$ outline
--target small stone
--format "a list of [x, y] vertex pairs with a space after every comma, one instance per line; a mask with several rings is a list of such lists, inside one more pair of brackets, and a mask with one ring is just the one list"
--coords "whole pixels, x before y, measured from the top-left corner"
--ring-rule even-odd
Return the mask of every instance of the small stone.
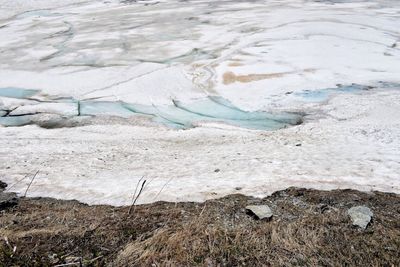
[[219, 170], [221, 169], [215, 169], [214, 172], [216, 172], [216, 173], [221, 171]]
[[348, 214], [351, 218], [353, 225], [357, 226], [363, 229], [367, 229], [366, 228], [372, 219], [373, 213], [368, 207], [364, 206], [355, 206], [357, 207], [353, 207], [348, 210]]
[[1, 181], [0, 182], [0, 190], [4, 190], [7, 186], [7, 184]]
[[265, 205], [248, 205], [250, 206], [246, 206], [246, 209], [250, 215], [254, 215], [257, 219], [264, 220], [269, 220], [272, 218], [273, 214], [269, 206]]

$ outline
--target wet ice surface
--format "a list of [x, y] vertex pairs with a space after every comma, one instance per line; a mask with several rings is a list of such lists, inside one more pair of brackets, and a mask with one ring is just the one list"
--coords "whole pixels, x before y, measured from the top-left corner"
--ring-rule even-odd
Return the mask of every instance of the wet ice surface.
[[114, 116], [127, 118], [136, 115], [145, 115], [154, 121], [176, 129], [186, 129], [195, 127], [198, 123], [205, 122], [211, 122], [224, 123], [235, 126], [252, 129], [261, 130], [274, 130], [301, 123], [303, 117], [299, 114], [283, 113], [275, 114], [263, 112], [250, 112], [239, 109], [225, 99], [215, 96], [210, 96], [206, 98], [188, 103], [182, 103], [176, 100], [171, 101], [171, 105], [165, 106], [145, 105], [139, 104], [125, 103], [121, 101], [116, 102], [106, 101], [79, 101], [72, 98], [62, 99], [53, 98], [53, 100], [41, 101], [35, 100], [35, 97], [40, 97], [37, 90], [33, 90], [16, 88], [0, 88], [0, 99], [25, 99], [31, 102], [26, 102], [21, 105], [3, 105], [3, 113], [0, 113], [0, 125], [7, 126], [21, 126], [35, 123], [35, 118], [40, 117], [40, 114], [57, 114], [65, 117], [88, 116]]
[[[389, 0], [360, 1], [356, 0], [208, 1], [173, 1], [0, 0], [0, 125], [26, 127], [1, 127], [0, 178], [14, 185], [14, 191], [23, 192], [26, 187], [25, 175], [41, 170], [37, 184], [32, 186], [30, 195], [75, 198], [91, 203], [128, 204], [132, 188], [143, 175], [153, 180], [141, 202], [159, 200], [200, 200], [235, 192], [237, 187], [243, 188], [242, 193], [261, 196], [292, 185], [326, 188], [348, 187], [362, 189], [375, 189], [398, 192], [399, 154], [399, 134], [400, 32], [400, 2]], [[303, 117], [305, 124], [297, 125]]]
[[[65, 117], [86, 116], [114, 116], [126, 118], [143, 114], [153, 121], [175, 129], [189, 129], [197, 126], [202, 122], [216, 122], [256, 130], [274, 130], [300, 124], [304, 115], [297, 113], [270, 113], [258, 111], [243, 111], [224, 98], [217, 96], [213, 96], [185, 103], [178, 100], [172, 100], [170, 105], [159, 106], [127, 103], [120, 101], [116, 102], [108, 101], [95, 101], [91, 100], [81, 101], [71, 98], [62, 99], [53, 98], [47, 101], [35, 101], [34, 98], [39, 94], [38, 90], [15, 88], [0, 88], [0, 101], [2, 97], [31, 100], [31, 102], [21, 105], [4, 107], [0, 116], [0, 125], [7, 126], [21, 126], [35, 123], [35, 119], [41, 114], [57, 114]], [[365, 91], [374, 90], [375, 86], [353, 85], [339, 85], [335, 88], [329, 88], [317, 90], [306, 90], [294, 93], [294, 96], [305, 102], [321, 102], [328, 101], [330, 97], [343, 93], [359, 94]], [[382, 89], [392, 90], [400, 88], [400, 84], [379, 82], [375, 85]]]
[[21, 99], [28, 98], [34, 95], [38, 92], [38, 90], [30, 89], [16, 88], [10, 87], [6, 87], [4, 88], [0, 88], [0, 97], [5, 97]]
[[[361, 93], [364, 91], [371, 90], [375, 88], [371, 86], [365, 86], [354, 84], [352, 85], [343, 86], [341, 85], [335, 88], [329, 88], [317, 90], [306, 90], [302, 92], [298, 92], [294, 94], [299, 97], [300, 97], [306, 101], [316, 102], [320, 102], [328, 100], [330, 96], [343, 93], [352, 93], [354, 94]], [[389, 86], [381, 86], [381, 88], [389, 88]], [[400, 88], [400, 84], [395, 87]]]

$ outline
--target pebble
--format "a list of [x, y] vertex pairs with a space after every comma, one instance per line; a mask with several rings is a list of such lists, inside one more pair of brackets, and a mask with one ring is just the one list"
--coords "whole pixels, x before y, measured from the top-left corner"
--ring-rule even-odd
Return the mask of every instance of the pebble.
[[353, 207], [348, 210], [348, 214], [351, 218], [353, 225], [357, 226], [363, 229], [366, 229], [372, 218], [373, 214], [373, 213], [368, 207], [364, 206], [355, 206], [357, 207]]
[[257, 219], [264, 220], [269, 220], [271, 219], [273, 215], [272, 211], [268, 205], [248, 205], [250, 206], [246, 206], [246, 210], [252, 215], [255, 215]]

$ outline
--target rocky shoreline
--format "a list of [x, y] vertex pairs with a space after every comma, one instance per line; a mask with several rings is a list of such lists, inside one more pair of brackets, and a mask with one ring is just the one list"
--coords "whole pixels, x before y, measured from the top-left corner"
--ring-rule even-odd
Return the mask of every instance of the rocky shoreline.
[[[400, 262], [400, 196], [392, 193], [374, 192], [362, 192], [354, 190], [341, 190], [325, 191], [297, 188], [289, 188], [262, 199], [237, 194], [201, 203], [191, 202], [172, 203], [164, 202], [135, 206], [129, 215], [129, 207], [117, 207], [101, 205], [90, 206], [76, 201], [69, 201], [46, 198], [16, 198], [14, 194], [2, 193], [2, 201], [8, 196], [8, 205], [1, 204], [0, 229], [1, 238], [0, 253], [0, 265], [5, 266], [209, 266], [355, 266], [398, 266]], [[365, 218], [364, 209], [371, 215], [365, 227], [357, 224], [357, 220]], [[260, 220], [250, 209], [255, 207], [256, 212], [268, 211], [266, 219]]]

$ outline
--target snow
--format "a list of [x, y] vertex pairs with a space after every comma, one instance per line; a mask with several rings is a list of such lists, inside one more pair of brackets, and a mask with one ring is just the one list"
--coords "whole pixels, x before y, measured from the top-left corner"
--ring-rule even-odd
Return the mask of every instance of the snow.
[[[400, 2], [391, 0], [353, 1], [317, 1], [295, 0], [267, 1], [140, 1], [128, 3], [122, 1], [66, 0], [62, 1], [36, 0], [0, 1], [0, 116], [0, 125], [16, 125], [59, 118], [79, 119], [78, 115], [90, 116], [91, 125], [54, 129], [46, 129], [33, 125], [17, 127], [0, 127], [0, 179], [10, 184], [11, 191], [24, 192], [29, 181], [29, 175], [41, 170], [29, 191], [28, 196], [46, 196], [78, 200], [93, 204], [127, 205], [138, 181], [143, 176], [148, 183], [138, 203], [146, 203], [159, 200], [176, 201], [200, 201], [233, 193], [264, 196], [289, 186], [311, 187], [320, 189], [349, 188], [364, 190], [380, 190], [399, 193], [400, 148]], [[304, 124], [289, 127], [285, 124], [272, 125], [267, 119], [293, 120], [293, 113], [306, 114]], [[218, 106], [210, 100], [216, 97], [222, 101]], [[189, 125], [197, 127], [184, 130], [179, 125]], [[158, 123], [142, 123], [150, 119]]]
[[[246, 131], [211, 124], [189, 130], [174, 130], [157, 127], [151, 128], [132, 125], [95, 125], [73, 128], [47, 129], [31, 126], [2, 129], [0, 168], [3, 172], [1, 179], [13, 186], [11, 190], [23, 193], [33, 173], [40, 171], [29, 191], [29, 196], [46, 196], [79, 200], [92, 204], [128, 205], [139, 178], [143, 177], [149, 182], [138, 203], [152, 202], [157, 200], [178, 201], [200, 201], [233, 193], [241, 193], [257, 196], [264, 196], [289, 186], [298, 186], [322, 189], [351, 188], [362, 190], [378, 190], [400, 193], [399, 173], [400, 169], [399, 153], [400, 127], [400, 92], [381, 91], [363, 95], [341, 94], [322, 105], [326, 113], [319, 119], [311, 119], [305, 124], [276, 131]], [[313, 113], [318, 117], [320, 106], [316, 106]]]

